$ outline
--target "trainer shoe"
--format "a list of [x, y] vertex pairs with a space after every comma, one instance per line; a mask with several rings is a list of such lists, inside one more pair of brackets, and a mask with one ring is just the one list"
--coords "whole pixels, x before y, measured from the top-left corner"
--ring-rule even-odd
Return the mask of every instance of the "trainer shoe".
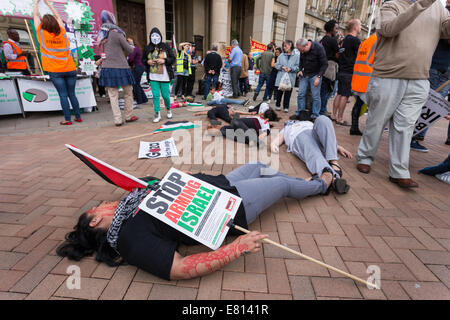
[[278, 112], [279, 110], [280, 112], [281, 108], [280, 106], [276, 106], [275, 108]]
[[172, 113], [170, 109], [167, 109], [167, 118], [170, 119], [173, 117]]
[[157, 112], [155, 115], [155, 119], [152, 121], [155, 123], [159, 122], [161, 119], [161, 112]]
[[410, 145], [411, 150], [417, 151], [418, 152], [422, 152], [424, 153], [429, 152], [429, 149], [424, 146], [421, 145], [417, 140], [413, 140]]

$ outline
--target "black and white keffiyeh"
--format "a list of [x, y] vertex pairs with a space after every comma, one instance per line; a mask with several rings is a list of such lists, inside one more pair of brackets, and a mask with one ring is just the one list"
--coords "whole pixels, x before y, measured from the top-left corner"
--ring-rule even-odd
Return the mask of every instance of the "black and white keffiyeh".
[[128, 195], [128, 196], [121, 200], [115, 211], [114, 217], [112, 222], [108, 230], [107, 235], [107, 240], [110, 246], [115, 249], [117, 248], [117, 242], [122, 223], [126, 220], [137, 211], [139, 206], [142, 201], [148, 194], [152, 190], [146, 189], [141, 189], [135, 188]]

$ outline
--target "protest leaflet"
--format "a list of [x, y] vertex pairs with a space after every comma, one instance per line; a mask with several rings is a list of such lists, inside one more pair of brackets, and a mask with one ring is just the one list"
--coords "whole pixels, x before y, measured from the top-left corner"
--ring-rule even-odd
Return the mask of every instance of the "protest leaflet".
[[415, 136], [431, 126], [440, 119], [450, 114], [450, 103], [443, 98], [440, 94], [435, 91], [430, 89], [429, 96], [425, 106], [422, 107], [421, 113], [414, 127], [414, 132], [413, 136]]
[[171, 138], [161, 141], [147, 142], [141, 141], [140, 144], [139, 154], [138, 158], [141, 159], [145, 158], [146, 159], [155, 159], [169, 157], [177, 157], [179, 154], [174, 140], [172, 136]]
[[160, 188], [156, 191], [152, 191], [142, 202], [139, 207], [142, 210], [195, 240], [214, 250], [218, 249], [221, 245], [229, 229], [227, 225], [230, 219], [233, 219], [241, 203], [241, 198], [178, 170], [172, 167], [160, 183]]

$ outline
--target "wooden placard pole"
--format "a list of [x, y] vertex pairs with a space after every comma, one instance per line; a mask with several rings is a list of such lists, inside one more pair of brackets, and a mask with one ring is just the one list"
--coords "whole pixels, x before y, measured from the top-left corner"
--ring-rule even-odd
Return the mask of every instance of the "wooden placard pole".
[[[350, 274], [346, 272], [329, 265], [296, 251], [289, 248], [266, 238], [262, 240], [262, 241], [273, 245], [279, 248], [310, 261], [320, 265], [321, 266], [336, 272], [354, 280], [373, 288], [378, 289], [377, 285], [368, 282], [364, 280]], [[243, 228], [239, 226], [232, 224], [232, 225], [235, 229], [248, 234], [250, 231]]]
[[24, 19], [27, 29], [29, 36], [31, 40], [32, 44], [36, 57], [38, 63], [42, 76], [44, 76], [44, 81], [46, 81], [39, 57], [34, 41], [34, 38], [30, 30], [30, 28], [27, 19]]

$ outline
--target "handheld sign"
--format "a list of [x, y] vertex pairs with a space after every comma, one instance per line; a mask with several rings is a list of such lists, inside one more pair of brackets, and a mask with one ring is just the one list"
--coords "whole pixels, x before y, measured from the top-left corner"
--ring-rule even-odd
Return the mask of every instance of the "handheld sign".
[[442, 118], [450, 114], [450, 103], [446, 100], [438, 93], [430, 88], [429, 96], [425, 106], [422, 107], [421, 113], [417, 121], [414, 126], [414, 131], [413, 136], [415, 136], [431, 126], [436, 122]]
[[228, 221], [234, 218], [241, 202], [241, 198], [178, 170], [172, 167], [161, 181], [159, 190], [150, 193], [142, 202], [139, 207], [142, 210], [195, 240], [214, 250], [218, 249], [221, 245], [229, 229]]

